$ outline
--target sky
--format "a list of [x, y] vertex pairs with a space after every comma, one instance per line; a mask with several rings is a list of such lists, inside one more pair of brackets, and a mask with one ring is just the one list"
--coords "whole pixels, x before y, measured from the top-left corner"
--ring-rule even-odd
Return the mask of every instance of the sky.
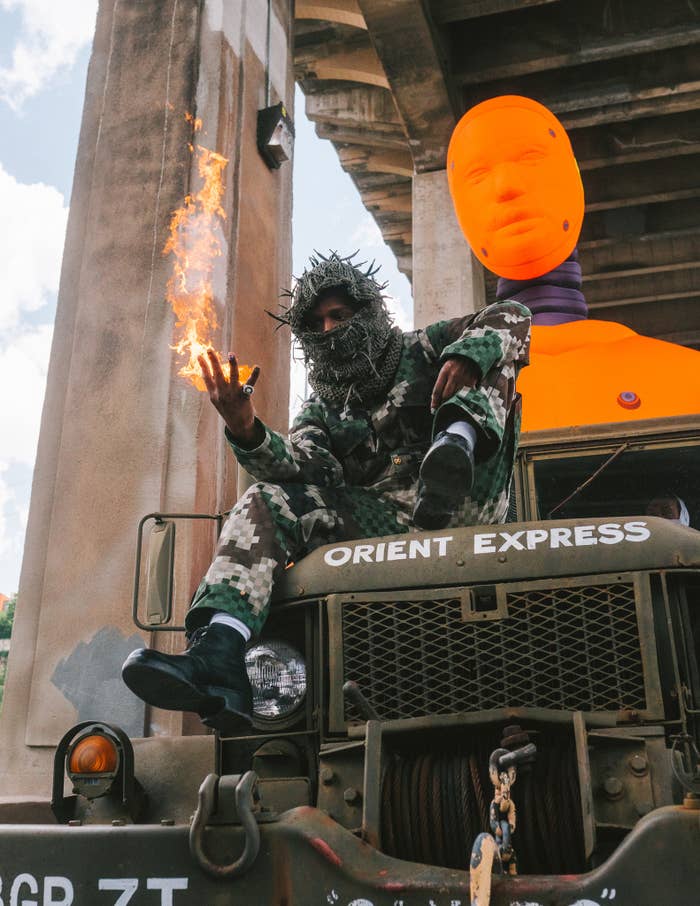
[[[56, 304], [64, 239], [97, 0], [0, 0], [0, 195], [5, 216], [0, 219], [0, 272], [3, 276], [0, 298], [0, 592], [10, 596], [17, 589]], [[390, 304], [398, 324], [405, 329], [411, 325], [411, 295], [409, 283], [397, 270], [395, 259], [369, 214], [363, 208], [356, 188], [340, 167], [331, 143], [319, 140], [303, 112], [303, 98], [297, 90], [295, 109], [296, 136], [294, 173], [293, 272], [300, 273], [313, 250], [335, 249], [346, 254], [361, 248], [363, 255], [382, 265], [381, 277], [389, 282]], [[291, 404], [298, 403], [304, 391], [303, 373], [294, 368]], [[324, 211], [321, 231], [318, 211]], [[327, 198], [335, 198], [329, 211]]]

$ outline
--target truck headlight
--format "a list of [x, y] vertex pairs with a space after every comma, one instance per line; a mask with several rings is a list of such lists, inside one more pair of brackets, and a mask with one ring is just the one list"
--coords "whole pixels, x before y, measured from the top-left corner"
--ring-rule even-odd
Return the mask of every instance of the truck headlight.
[[306, 670], [303, 658], [297, 650], [284, 641], [271, 639], [256, 645], [249, 649], [246, 655], [246, 666], [253, 692], [253, 710], [256, 717], [267, 720], [287, 717], [299, 707], [306, 695]]

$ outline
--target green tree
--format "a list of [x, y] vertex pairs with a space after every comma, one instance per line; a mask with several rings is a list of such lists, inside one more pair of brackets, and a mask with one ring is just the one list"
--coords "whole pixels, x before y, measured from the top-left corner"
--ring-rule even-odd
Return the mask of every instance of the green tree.
[[[9, 639], [11, 636], [16, 604], [17, 595], [15, 593], [10, 599], [4, 611], [0, 615], [0, 639]], [[1, 709], [2, 703], [7, 665], [7, 651], [0, 651], [0, 707]]]
[[11, 636], [14, 617], [16, 605], [17, 595], [15, 594], [11, 596], [6, 608], [0, 615], [0, 638], [5, 639], [9, 639]]

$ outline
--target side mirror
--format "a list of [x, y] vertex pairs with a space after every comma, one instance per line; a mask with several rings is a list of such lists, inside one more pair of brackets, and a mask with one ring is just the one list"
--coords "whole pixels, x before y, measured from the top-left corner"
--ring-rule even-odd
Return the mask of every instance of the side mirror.
[[173, 572], [175, 543], [175, 524], [171, 522], [156, 522], [149, 535], [146, 569], [146, 587], [145, 604], [148, 625], [157, 625], [169, 622], [172, 615]]
[[[134, 623], [140, 629], [151, 631], [160, 629], [165, 630], [179, 629], [184, 628], [167, 626], [172, 617], [172, 606], [175, 548], [175, 523], [166, 519], [161, 514], [151, 513], [141, 519], [138, 528], [132, 612]], [[142, 566], [145, 526], [151, 519], [156, 521], [151, 528], [146, 547], [146, 565], [142, 582]], [[140, 601], [142, 583], [146, 585], [144, 597], [145, 601]], [[139, 614], [145, 613], [145, 623], [140, 619]]]

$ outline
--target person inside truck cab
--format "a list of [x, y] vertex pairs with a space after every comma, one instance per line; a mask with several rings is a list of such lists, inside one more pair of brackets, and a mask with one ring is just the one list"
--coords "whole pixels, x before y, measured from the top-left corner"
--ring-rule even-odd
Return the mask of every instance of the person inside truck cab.
[[651, 499], [646, 508], [646, 515], [662, 517], [680, 525], [688, 527], [690, 524], [688, 510], [683, 500], [671, 492], [665, 492]]
[[205, 724], [230, 735], [251, 722], [252, 696], [245, 666], [245, 643], [260, 632], [268, 614], [273, 586], [288, 565], [319, 546], [346, 540], [431, 529], [505, 521], [520, 421], [516, 377], [528, 360], [530, 312], [518, 302], [495, 303], [473, 314], [404, 333], [392, 324], [374, 268], [358, 266], [335, 252], [313, 258], [289, 295], [289, 307], [275, 318], [289, 326], [304, 352], [312, 391], [286, 437], [269, 429], [257, 415], [251, 398], [239, 381], [235, 357], [231, 356], [230, 382], [214, 350], [199, 359], [210, 398], [225, 423], [225, 436], [239, 464], [257, 480], [236, 504], [223, 527], [212, 564], [196, 592], [186, 618], [189, 643], [185, 654], [170, 655], [143, 648], [132, 653], [125, 662], [122, 675], [128, 687], [145, 702], [160, 708], [197, 712]]

